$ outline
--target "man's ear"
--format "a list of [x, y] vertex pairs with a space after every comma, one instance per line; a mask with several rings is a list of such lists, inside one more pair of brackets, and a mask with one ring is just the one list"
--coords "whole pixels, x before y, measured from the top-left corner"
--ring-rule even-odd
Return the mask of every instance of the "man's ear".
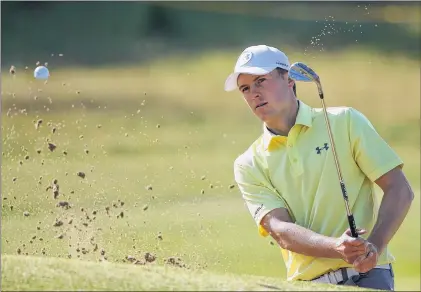
[[288, 86], [292, 88], [294, 86], [295, 82], [293, 79], [289, 78], [288, 82]]

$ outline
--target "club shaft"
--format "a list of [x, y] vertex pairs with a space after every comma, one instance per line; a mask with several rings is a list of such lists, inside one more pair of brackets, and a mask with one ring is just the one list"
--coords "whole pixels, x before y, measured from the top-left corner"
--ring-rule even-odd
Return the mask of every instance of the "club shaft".
[[[354, 217], [349, 207], [348, 197], [344, 181], [343, 180], [342, 174], [338, 158], [331, 128], [327, 113], [326, 106], [324, 100], [324, 96], [320, 81], [321, 80], [317, 80], [317, 84], [319, 92], [319, 96], [321, 101], [324, 114], [325, 120], [330, 141], [333, 155], [335, 163], [340, 184], [341, 189], [345, 204], [347, 214], [348, 222], [350, 227], [351, 235], [352, 237], [357, 238], [358, 236]], [[358, 273], [362, 276], [366, 276], [366, 273]]]
[[350, 209], [349, 204], [348, 197], [340, 166], [333, 137], [330, 124], [328, 117], [323, 94], [321, 87], [319, 87], [320, 97], [324, 114], [325, 120], [330, 141], [334, 160], [339, 179], [341, 189], [344, 200], [349, 224], [352, 237], [358, 237], [358, 234], [356, 230], [356, 226], [354, 217]]
[[324, 96], [321, 84], [320, 79], [316, 73], [310, 68], [302, 63], [298, 62], [291, 65], [292, 71], [293, 69], [291, 76], [296, 79], [300, 76], [300, 80], [308, 82], [315, 82], [317, 86], [322, 105], [324, 116], [329, 137], [334, 160], [337, 172], [342, 193], [345, 204], [347, 215], [351, 233], [352, 237], [358, 237], [358, 234], [356, 230], [356, 226], [355, 222], [354, 217], [349, 206], [348, 197], [339, 162], [338, 156], [337, 154], [330, 123], [328, 117], [326, 108], [324, 100]]

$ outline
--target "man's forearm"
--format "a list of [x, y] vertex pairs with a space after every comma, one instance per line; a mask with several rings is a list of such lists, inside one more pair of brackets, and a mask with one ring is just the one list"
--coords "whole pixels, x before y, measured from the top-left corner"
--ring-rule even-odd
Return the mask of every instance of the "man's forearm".
[[395, 234], [401, 225], [407, 214], [411, 205], [414, 195], [407, 181], [405, 179], [405, 183], [398, 184], [385, 192], [379, 209], [377, 221], [370, 235], [367, 240], [375, 245], [378, 249], [379, 255]]
[[335, 258], [341, 258], [341, 254], [335, 250], [337, 238], [328, 237], [314, 232], [310, 230], [290, 222], [280, 222], [272, 226], [272, 230], [271, 234], [282, 248], [301, 254], [314, 257]]

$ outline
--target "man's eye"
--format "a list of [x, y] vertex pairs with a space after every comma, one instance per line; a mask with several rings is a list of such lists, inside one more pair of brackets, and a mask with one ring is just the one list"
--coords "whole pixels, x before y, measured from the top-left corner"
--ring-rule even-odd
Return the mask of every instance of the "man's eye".
[[257, 82], [259, 83], [257, 84], [260, 84], [267, 79], [265, 78], [259, 78]]
[[247, 91], [249, 88], [247, 87], [243, 87], [241, 90], [243, 93]]

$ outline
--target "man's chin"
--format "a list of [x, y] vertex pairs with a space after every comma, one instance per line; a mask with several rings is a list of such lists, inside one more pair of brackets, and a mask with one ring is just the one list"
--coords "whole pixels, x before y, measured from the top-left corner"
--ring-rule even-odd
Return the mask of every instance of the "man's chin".
[[256, 115], [262, 122], [268, 124], [266, 123], [270, 123], [271, 119], [272, 121], [274, 117], [267, 113], [256, 113]]

